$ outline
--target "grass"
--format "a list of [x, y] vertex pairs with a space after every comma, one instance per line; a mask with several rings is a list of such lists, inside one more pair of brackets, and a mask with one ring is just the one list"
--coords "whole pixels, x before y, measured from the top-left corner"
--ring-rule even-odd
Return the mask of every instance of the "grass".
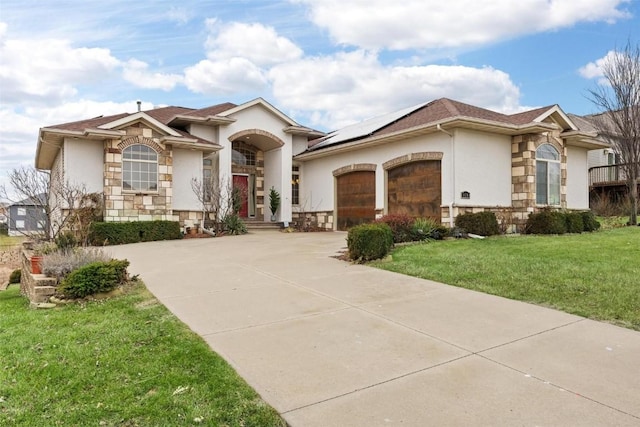
[[388, 270], [514, 299], [551, 307], [582, 316], [640, 330], [640, 227], [626, 227], [599, 232], [575, 235], [547, 236], [497, 237], [483, 240], [453, 240], [403, 247], [393, 251], [391, 260], [373, 262], [372, 265]]
[[108, 300], [61, 306], [51, 310], [31, 310], [15, 285], [0, 294], [0, 425], [37, 426], [79, 425], [112, 426], [178, 426], [201, 425], [230, 426], [283, 426], [285, 422], [235, 372], [223, 359], [210, 350], [206, 343], [179, 321], [147, 291], [143, 284], [138, 284], [129, 289], [124, 296]]
[[2, 234], [0, 234], [0, 250], [11, 247], [16, 246], [22, 243], [25, 239], [24, 237], [20, 236], [15, 237]]

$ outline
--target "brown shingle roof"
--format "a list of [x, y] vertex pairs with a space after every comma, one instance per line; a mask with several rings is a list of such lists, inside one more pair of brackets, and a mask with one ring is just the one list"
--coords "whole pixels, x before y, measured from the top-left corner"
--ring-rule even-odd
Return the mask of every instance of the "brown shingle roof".
[[75, 131], [80, 131], [89, 128], [96, 128], [102, 125], [110, 122], [116, 120], [123, 118], [129, 115], [128, 113], [122, 113], [117, 115], [107, 116], [100, 116], [95, 118], [72, 122], [49, 126], [47, 128], [64, 130]]
[[204, 108], [190, 111], [190, 112], [183, 114], [185, 115], [197, 117], [203, 117], [214, 116], [228, 110], [236, 107], [238, 105], [228, 102]]
[[[326, 137], [313, 140], [309, 142], [309, 149], [333, 137], [337, 144], [363, 139], [368, 137], [385, 135], [432, 123], [436, 123], [447, 119], [458, 118], [469, 118], [511, 125], [523, 125], [531, 122], [554, 106], [543, 107], [521, 113], [509, 115], [474, 106], [446, 98], [440, 98], [417, 108], [404, 116], [369, 133], [348, 139], [340, 139], [335, 137], [340, 131], [333, 132]], [[327, 143], [318, 149], [333, 145], [329, 140]]]
[[167, 106], [169, 107], [156, 108], [156, 109], [144, 111], [144, 113], [152, 117], [157, 120], [166, 125], [169, 123], [172, 118], [179, 114], [185, 114], [194, 110], [189, 108], [174, 106]]

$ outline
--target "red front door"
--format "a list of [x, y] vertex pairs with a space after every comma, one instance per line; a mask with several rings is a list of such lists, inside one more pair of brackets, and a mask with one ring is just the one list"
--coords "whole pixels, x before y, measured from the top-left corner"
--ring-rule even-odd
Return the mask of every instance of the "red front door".
[[234, 198], [238, 197], [239, 206], [238, 215], [243, 218], [248, 217], [248, 176], [244, 175], [233, 175], [233, 184]]

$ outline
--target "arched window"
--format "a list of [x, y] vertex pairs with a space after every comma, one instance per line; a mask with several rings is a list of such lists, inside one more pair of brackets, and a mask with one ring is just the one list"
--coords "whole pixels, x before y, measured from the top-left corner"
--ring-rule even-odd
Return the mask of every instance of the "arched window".
[[232, 142], [232, 163], [236, 165], [245, 166], [256, 166], [256, 155], [255, 151], [241, 143], [236, 141]]
[[560, 160], [560, 156], [556, 148], [549, 144], [542, 144], [536, 151], [536, 203], [540, 205], [560, 205], [561, 168]]
[[123, 189], [131, 191], [157, 191], [158, 185], [158, 155], [153, 149], [145, 145], [139, 144], [134, 144], [124, 149], [122, 154], [123, 164]]

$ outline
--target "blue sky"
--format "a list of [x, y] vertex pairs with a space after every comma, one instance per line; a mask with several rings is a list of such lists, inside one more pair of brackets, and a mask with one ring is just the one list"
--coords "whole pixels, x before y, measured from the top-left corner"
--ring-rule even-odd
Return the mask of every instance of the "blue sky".
[[640, 41], [640, 0], [499, 0], [485, 1], [467, 0], [390, 2], [386, 0], [255, 0], [111, 1], [95, 2], [79, 1], [1, 0], [0, 11], [0, 184], [4, 183], [8, 171], [20, 165], [33, 165], [38, 127], [133, 110], [139, 98], [145, 109], [169, 104], [198, 108], [228, 101], [239, 104], [261, 96], [305, 126], [328, 130], [440, 97], [446, 97], [507, 113], [557, 103], [567, 112], [586, 115], [595, 111], [585, 94], [598, 83], [598, 61], [630, 39], [634, 44]]

